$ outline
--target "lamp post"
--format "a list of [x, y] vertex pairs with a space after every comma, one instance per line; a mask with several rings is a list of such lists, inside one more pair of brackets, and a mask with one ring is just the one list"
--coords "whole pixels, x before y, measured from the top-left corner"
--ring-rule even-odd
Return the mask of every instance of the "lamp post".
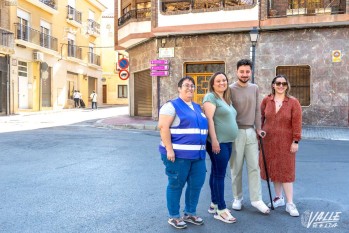
[[255, 62], [255, 50], [257, 42], [259, 36], [259, 32], [257, 28], [258, 27], [253, 27], [253, 28], [250, 32], [250, 38], [252, 45], [252, 83], [254, 83], [254, 78]]

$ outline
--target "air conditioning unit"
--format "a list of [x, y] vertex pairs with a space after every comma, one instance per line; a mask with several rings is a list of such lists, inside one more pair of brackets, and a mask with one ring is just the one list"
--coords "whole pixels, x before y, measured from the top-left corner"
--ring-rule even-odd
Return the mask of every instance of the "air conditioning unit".
[[42, 52], [34, 51], [33, 53], [33, 57], [34, 61], [36, 61], [43, 62], [44, 60], [44, 54]]
[[68, 14], [68, 19], [70, 20], [74, 20], [74, 15], [72, 14]]

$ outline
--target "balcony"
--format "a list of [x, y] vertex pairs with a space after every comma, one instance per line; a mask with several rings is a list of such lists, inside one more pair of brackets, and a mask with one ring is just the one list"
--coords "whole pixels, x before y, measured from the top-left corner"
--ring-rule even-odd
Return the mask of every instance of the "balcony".
[[325, 15], [329, 15], [346, 14], [346, 0], [335, 0], [337, 1], [329, 0], [320, 0], [322, 1], [316, 0], [286, 0], [274, 1], [268, 0], [268, 17], [271, 18], [289, 17], [300, 16], [308, 16]]
[[27, 0], [27, 1], [36, 6], [46, 11], [51, 14], [58, 14], [58, 10], [56, 0]]
[[88, 19], [88, 34], [89, 34], [96, 37], [100, 35], [100, 24], [99, 24], [95, 21], [92, 19]]
[[29, 27], [18, 23], [15, 24], [16, 30], [16, 37], [14, 37], [18, 40], [15, 42], [31, 48], [35, 49], [44, 50], [41, 48], [44, 48], [50, 50], [58, 51], [58, 45], [57, 38], [51, 36]]
[[124, 15], [118, 19], [118, 26], [122, 26], [123, 25], [127, 22], [132, 20], [133, 21], [139, 21], [150, 20], [151, 16], [151, 9], [149, 8], [143, 8], [145, 9], [141, 9], [131, 10], [129, 11]]
[[100, 56], [94, 53], [90, 52], [88, 52], [88, 63], [91, 64], [95, 65], [100, 66]]
[[0, 28], [0, 52], [7, 54], [11, 54], [14, 53], [14, 34], [11, 32]]
[[68, 47], [68, 57], [73, 58], [75, 58], [81, 60], [82, 58], [82, 48], [74, 45], [69, 44]]
[[74, 8], [68, 5], [67, 8], [67, 22], [73, 25], [73, 26], [80, 27], [82, 22], [82, 13]]
[[161, 7], [162, 13], [167, 14], [179, 14], [189, 12], [195, 13], [200, 12], [208, 12], [224, 10], [240, 9], [244, 9], [252, 6], [257, 2], [253, 0], [161, 0]]

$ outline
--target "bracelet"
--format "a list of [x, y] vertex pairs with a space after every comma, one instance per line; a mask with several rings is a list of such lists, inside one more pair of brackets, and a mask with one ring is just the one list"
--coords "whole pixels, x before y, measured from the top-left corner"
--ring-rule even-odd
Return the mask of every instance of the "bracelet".
[[298, 144], [298, 141], [294, 141], [293, 143]]

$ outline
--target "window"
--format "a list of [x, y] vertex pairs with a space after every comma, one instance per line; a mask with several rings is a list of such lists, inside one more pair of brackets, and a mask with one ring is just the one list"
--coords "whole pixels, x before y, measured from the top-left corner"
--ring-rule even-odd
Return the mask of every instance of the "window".
[[310, 104], [310, 66], [306, 65], [302, 66], [278, 66], [276, 69], [276, 75], [284, 75], [288, 78], [291, 85], [291, 90], [290, 94], [295, 97], [299, 100], [301, 105], [304, 106], [309, 106]]
[[50, 48], [50, 31], [51, 25], [49, 23], [42, 20], [41, 20], [40, 24], [41, 24], [40, 43], [40, 45], [43, 47]]
[[68, 56], [71, 57], [76, 57], [76, 54], [75, 41], [71, 39], [68, 39]]
[[124, 15], [131, 10], [131, 4], [127, 6], [128, 7], [123, 8], [122, 13], [122, 15]]
[[26, 62], [18, 61], [18, 76], [24, 77], [28, 77], [28, 64]]
[[29, 33], [29, 20], [30, 16], [29, 13], [19, 9], [17, 9], [17, 21], [18, 25], [17, 30], [17, 39], [21, 39], [27, 41], [28, 41]]
[[225, 69], [225, 64], [222, 62], [217, 62], [215, 63], [186, 63], [185, 66], [185, 73], [212, 73], [212, 74], [219, 71], [224, 71]]
[[127, 85], [118, 85], [118, 98], [128, 98], [127, 89]]

